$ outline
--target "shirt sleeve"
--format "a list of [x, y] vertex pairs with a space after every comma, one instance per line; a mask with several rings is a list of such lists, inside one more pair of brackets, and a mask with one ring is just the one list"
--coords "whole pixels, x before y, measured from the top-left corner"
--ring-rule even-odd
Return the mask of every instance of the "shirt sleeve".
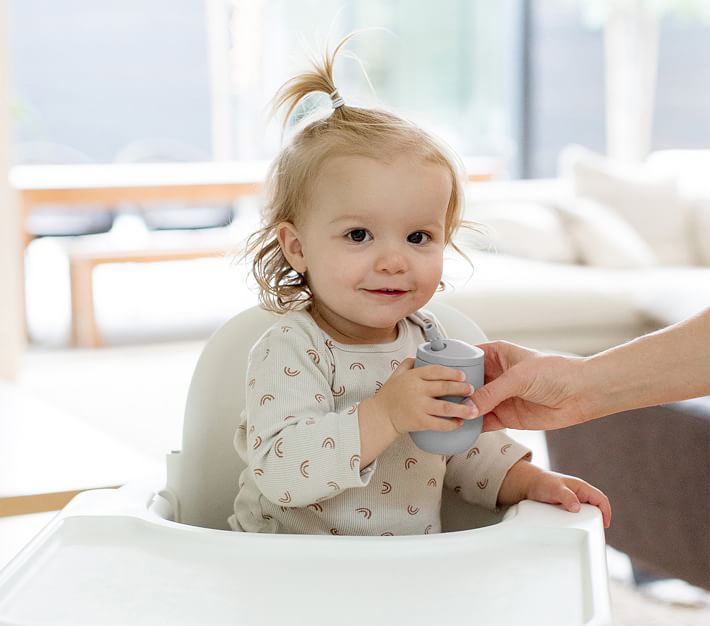
[[236, 448], [253, 473], [259, 489], [268, 500], [283, 507], [300, 507], [334, 497], [346, 489], [366, 486], [374, 473], [373, 463], [361, 473], [360, 462], [360, 438], [357, 404], [342, 412], [336, 412], [333, 392], [330, 386], [332, 361], [325, 356], [327, 351], [298, 327], [281, 326], [268, 331], [251, 351], [248, 364], [245, 415], [235, 440]]
[[447, 466], [444, 482], [445, 486], [457, 493], [465, 500], [490, 510], [496, 510], [499, 490], [510, 468], [521, 459], [531, 460], [532, 454], [529, 449], [509, 437], [503, 431], [495, 431], [481, 434], [473, 447], [466, 452], [450, 457]]

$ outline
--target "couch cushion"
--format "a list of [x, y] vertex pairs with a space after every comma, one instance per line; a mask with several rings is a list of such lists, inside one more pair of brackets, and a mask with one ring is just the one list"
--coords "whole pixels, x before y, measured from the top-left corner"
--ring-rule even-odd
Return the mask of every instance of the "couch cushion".
[[[517, 341], [546, 349], [562, 349], [583, 353], [594, 352], [688, 317], [710, 304], [707, 287], [710, 283], [710, 268], [688, 267], [657, 267], [624, 270], [541, 262], [506, 255], [476, 251], [466, 251], [474, 267], [472, 275], [470, 266], [458, 256], [447, 258], [444, 277], [450, 285], [438, 298], [471, 316], [490, 338]], [[544, 346], [535, 338], [545, 338]]]
[[650, 271], [640, 271], [636, 273], [632, 294], [640, 312], [649, 321], [659, 326], [665, 326], [681, 321], [710, 306], [710, 267], [660, 267]]
[[696, 197], [689, 201], [693, 210], [693, 230], [697, 256], [699, 263], [706, 266], [710, 266], [710, 191], [706, 197]]
[[592, 266], [614, 268], [648, 267], [658, 264], [658, 260], [650, 246], [626, 220], [604, 206], [588, 198], [579, 197], [559, 205], [558, 209], [571, 239], [576, 247], [582, 262]]
[[699, 263], [706, 266], [710, 264], [710, 150], [688, 149], [684, 150], [663, 150], [652, 153], [646, 161], [650, 171], [676, 175], [681, 196], [690, 206], [691, 216], [691, 226], [696, 252], [696, 258]]
[[644, 317], [637, 309], [633, 295], [633, 287], [636, 271], [614, 270], [570, 264], [548, 263], [501, 254], [466, 251], [474, 267], [472, 275], [470, 266], [460, 259], [447, 259], [444, 277], [453, 286], [437, 297], [471, 316], [490, 337], [506, 338], [507, 334], [523, 328], [529, 331], [541, 331], [613, 327], [622, 326], [637, 328], [644, 323]]
[[488, 245], [484, 246], [493, 250], [521, 257], [545, 261], [565, 263], [574, 263], [577, 259], [577, 252], [556, 211], [551, 208], [535, 202], [515, 201], [498, 201], [485, 204], [475, 205], [467, 212], [466, 218], [480, 224]]
[[710, 179], [708, 175], [710, 171], [710, 150], [690, 149], [683, 150], [662, 150], [651, 153], [648, 158], [646, 164], [651, 172], [667, 176], [672, 175], [676, 177], [680, 191], [693, 196], [710, 196]]
[[466, 199], [469, 207], [500, 202], [513, 202], [517, 201], [532, 202], [548, 206], [553, 206], [562, 198], [571, 196], [571, 185], [568, 181], [556, 178], [548, 179], [530, 179], [496, 180], [488, 182], [476, 182], [468, 184], [466, 190]]
[[689, 265], [694, 263], [694, 252], [690, 236], [690, 208], [681, 199], [675, 178], [672, 174], [662, 175], [643, 166], [616, 163], [579, 146], [567, 146], [560, 155], [560, 171], [562, 176], [570, 181], [576, 195], [593, 199], [615, 211], [632, 225], [651, 247], [661, 263]]

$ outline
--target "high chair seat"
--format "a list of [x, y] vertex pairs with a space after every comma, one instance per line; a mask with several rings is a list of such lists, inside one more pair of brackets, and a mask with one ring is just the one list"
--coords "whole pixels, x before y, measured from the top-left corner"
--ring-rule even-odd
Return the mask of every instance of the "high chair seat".
[[[238, 490], [237, 480], [245, 465], [235, 452], [233, 440], [244, 404], [245, 382], [248, 352], [254, 342], [280, 318], [258, 307], [252, 307], [239, 314], [223, 325], [210, 340], [201, 354], [191, 382], [183, 425], [183, 446], [181, 451], [172, 452], [167, 459], [167, 487], [161, 493], [173, 510], [174, 521], [202, 527], [228, 529], [227, 518], [232, 514], [234, 499]], [[428, 307], [438, 318], [451, 337], [461, 338], [473, 344], [487, 340], [484, 334], [473, 321], [455, 309], [443, 304], [434, 304]], [[459, 498], [451, 498], [451, 504], [456, 510], [448, 510], [444, 520], [454, 526], [463, 524], [469, 527], [499, 519], [482, 509], [469, 505]]]
[[[133, 483], [117, 490], [100, 490], [79, 494], [0, 574], [0, 624], [149, 624], [340, 625], [443, 624], [605, 626], [611, 625], [603, 534], [600, 511], [586, 504], [577, 515], [549, 505], [524, 500], [501, 515], [482, 519], [479, 511], [445, 492], [441, 519], [446, 531], [440, 535], [385, 537], [266, 535], [226, 531], [226, 519], [231, 513], [242, 463], [231, 445], [243, 403], [245, 367], [250, 346], [274, 322], [274, 317], [255, 307], [228, 321], [208, 342], [198, 362], [189, 391], [183, 433], [183, 450], [167, 455], [167, 485]], [[451, 336], [475, 343], [485, 339], [479, 328], [456, 310], [438, 304], [431, 307]]]

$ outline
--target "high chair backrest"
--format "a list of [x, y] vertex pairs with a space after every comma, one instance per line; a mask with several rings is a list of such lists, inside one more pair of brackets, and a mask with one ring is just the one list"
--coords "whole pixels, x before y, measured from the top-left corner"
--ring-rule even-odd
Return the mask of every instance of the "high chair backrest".
[[[171, 452], [167, 459], [167, 485], [162, 494], [173, 506], [176, 521], [196, 526], [221, 529], [227, 529], [227, 519], [233, 510], [233, 503], [238, 491], [238, 478], [245, 465], [234, 450], [233, 441], [244, 405], [246, 369], [249, 351], [258, 338], [280, 318], [256, 306], [234, 316], [212, 335], [202, 352], [195, 369], [189, 389], [183, 425], [183, 449], [178, 452]], [[486, 337], [477, 325], [465, 315], [446, 305], [433, 302], [426, 306], [440, 321], [450, 337], [473, 343], [485, 341]]]

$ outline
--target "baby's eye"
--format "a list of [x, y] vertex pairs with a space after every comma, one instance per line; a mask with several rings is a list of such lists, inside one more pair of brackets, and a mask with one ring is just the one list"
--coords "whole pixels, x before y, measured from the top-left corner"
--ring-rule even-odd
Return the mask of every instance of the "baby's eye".
[[430, 240], [431, 240], [431, 236], [427, 233], [423, 231], [417, 231], [412, 233], [407, 237], [407, 241], [414, 244], [421, 244], [425, 243]]
[[346, 237], [351, 241], [358, 243], [363, 242], [367, 240], [372, 238], [371, 234], [367, 230], [363, 229], [353, 229], [346, 234]]

